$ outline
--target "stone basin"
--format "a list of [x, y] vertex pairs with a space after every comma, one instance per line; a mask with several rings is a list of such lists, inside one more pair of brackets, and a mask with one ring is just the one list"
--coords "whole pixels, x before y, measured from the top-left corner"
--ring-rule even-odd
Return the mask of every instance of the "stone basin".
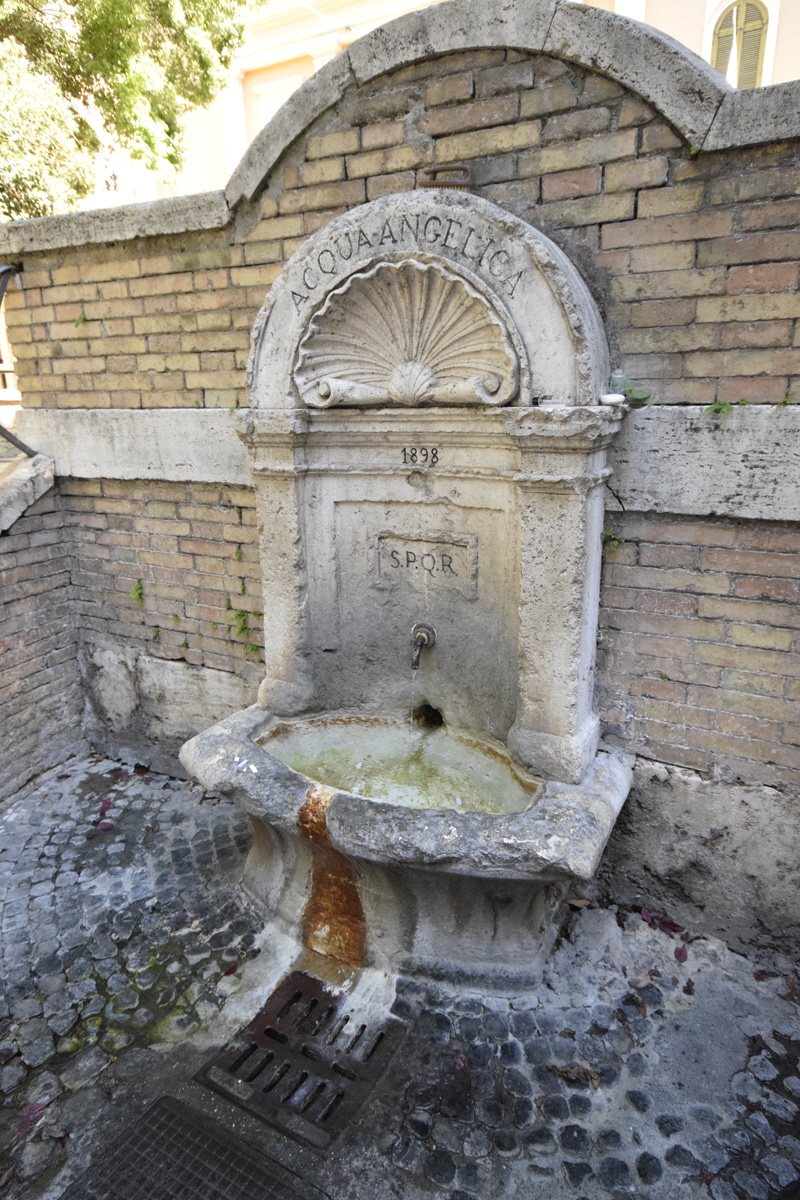
[[185, 768], [205, 786], [230, 798], [250, 813], [256, 833], [242, 882], [276, 932], [353, 966], [368, 965], [432, 977], [534, 983], [556, 935], [561, 905], [570, 884], [591, 879], [630, 786], [632, 759], [612, 749], [599, 751], [579, 784], [543, 782], [520, 767], [501, 745], [447, 729], [418, 730], [401, 721], [341, 713], [286, 720], [253, 705], [186, 742], [180, 754]]
[[278, 722], [256, 741], [266, 752], [318, 784], [379, 802], [416, 809], [448, 809], [494, 813], [521, 813], [532, 807], [542, 790], [542, 781], [514, 762], [502, 745], [472, 738], [442, 726], [429, 728], [407, 721], [345, 716], [325, 717], [304, 721]]

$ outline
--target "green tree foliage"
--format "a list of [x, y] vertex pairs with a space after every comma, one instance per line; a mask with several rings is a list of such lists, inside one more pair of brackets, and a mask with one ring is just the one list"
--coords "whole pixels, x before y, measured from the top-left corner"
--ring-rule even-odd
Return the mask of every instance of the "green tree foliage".
[[102, 128], [119, 144], [150, 167], [181, 162], [181, 118], [189, 109], [209, 103], [223, 84], [230, 61], [243, 36], [247, 0], [0, 0], [0, 211], [8, 218], [40, 215], [69, 207], [92, 186], [90, 164], [100, 145], [96, 130]]

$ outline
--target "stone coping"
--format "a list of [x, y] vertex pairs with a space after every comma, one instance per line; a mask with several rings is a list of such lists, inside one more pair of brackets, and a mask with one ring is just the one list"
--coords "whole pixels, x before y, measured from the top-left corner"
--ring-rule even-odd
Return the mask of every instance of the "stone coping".
[[[579, 785], [548, 781], [536, 802], [522, 813], [504, 814], [444, 809], [410, 809], [335, 789], [325, 814], [332, 847], [355, 859], [482, 878], [521, 879], [591, 879], [631, 786], [633, 759], [611, 748], [597, 755]], [[276, 721], [275, 716], [255, 704], [189, 740], [181, 749], [181, 763], [205, 787], [217, 791], [269, 825], [297, 835], [299, 815], [308, 798], [309, 780], [261, 748], [259, 740]]]
[[31, 458], [22, 453], [7, 463], [0, 464], [0, 533], [7, 531], [27, 509], [53, 486], [54, 478], [54, 463], [49, 457], [40, 453]]
[[[714, 415], [702, 407], [656, 405], [629, 412], [609, 452], [613, 473], [606, 499], [608, 508], [693, 515], [712, 514], [764, 520], [788, 520], [797, 512], [800, 471], [800, 403], [781, 409], [771, 405], [736, 406], [730, 414]], [[202, 482], [251, 486], [249, 454], [237, 435], [237, 424], [244, 434], [257, 415], [247, 408], [238, 411], [179, 409], [137, 410], [80, 409], [60, 410], [26, 409], [17, 415], [17, 433], [55, 460], [55, 474], [67, 477]]]
[[634, 20], [568, 0], [506, 0], [490, 7], [478, 0], [451, 0], [425, 10], [409, 13], [365, 35], [324, 66], [288, 99], [250, 145], [223, 191], [10, 223], [0, 226], [0, 256], [227, 226], [238, 203], [253, 199], [284, 152], [352, 84], [362, 84], [395, 69], [442, 54], [482, 48], [502, 48], [550, 54], [601, 72], [645, 99], [674, 126], [689, 144], [704, 150], [718, 150], [800, 137], [800, 80], [739, 93], [697, 55], [667, 35]]

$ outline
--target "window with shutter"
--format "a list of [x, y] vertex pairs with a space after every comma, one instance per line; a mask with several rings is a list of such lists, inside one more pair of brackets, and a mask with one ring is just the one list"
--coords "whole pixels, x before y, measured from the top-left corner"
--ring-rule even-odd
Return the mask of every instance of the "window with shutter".
[[739, 0], [725, 10], [715, 26], [711, 64], [740, 89], [748, 89], [760, 86], [768, 17], [765, 8], [754, 0]]

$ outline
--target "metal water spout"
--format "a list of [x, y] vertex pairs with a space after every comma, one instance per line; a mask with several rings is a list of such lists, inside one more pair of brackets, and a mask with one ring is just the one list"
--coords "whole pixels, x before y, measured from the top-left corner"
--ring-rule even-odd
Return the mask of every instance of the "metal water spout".
[[422, 622], [414, 625], [412, 629], [412, 646], [411, 665], [412, 671], [416, 671], [419, 666], [420, 654], [423, 647], [432, 647], [436, 641], [436, 630], [429, 624]]

